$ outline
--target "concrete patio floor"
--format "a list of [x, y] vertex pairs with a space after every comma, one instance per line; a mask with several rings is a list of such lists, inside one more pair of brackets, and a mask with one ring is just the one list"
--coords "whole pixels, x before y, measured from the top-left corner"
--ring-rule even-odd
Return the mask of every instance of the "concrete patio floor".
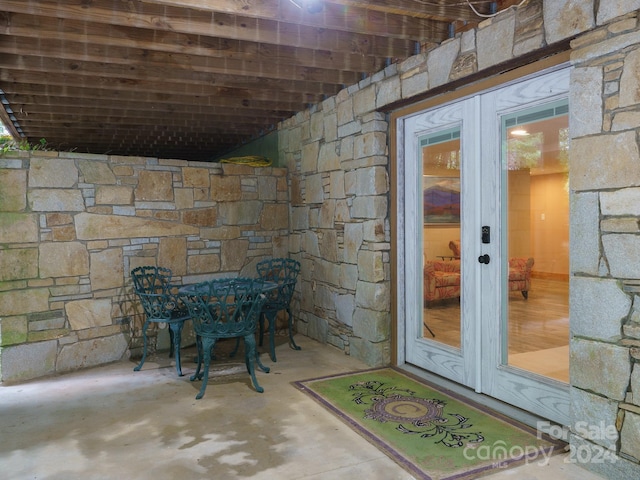
[[[129, 360], [73, 373], [0, 388], [0, 478], [49, 480], [100, 479], [308, 479], [363, 478], [385, 480], [414, 478], [383, 453], [325, 409], [291, 385], [292, 381], [366, 368], [364, 364], [331, 347], [298, 335], [296, 340], [303, 350], [295, 352], [282, 342], [278, 347], [278, 363], [271, 362], [267, 355], [262, 355], [263, 362], [272, 368], [270, 373], [257, 372], [258, 380], [265, 390], [263, 394], [256, 393], [242, 362], [220, 358], [203, 400], [194, 400], [201, 382], [189, 382], [189, 376], [194, 370], [194, 349], [183, 349], [183, 377], [177, 377], [172, 362], [162, 353], [148, 361], [140, 372], [133, 372], [134, 360]], [[595, 480], [602, 478], [566, 461], [565, 455], [556, 455], [547, 466], [534, 463], [482, 477], [487, 479], [550, 480], [556, 479]]]

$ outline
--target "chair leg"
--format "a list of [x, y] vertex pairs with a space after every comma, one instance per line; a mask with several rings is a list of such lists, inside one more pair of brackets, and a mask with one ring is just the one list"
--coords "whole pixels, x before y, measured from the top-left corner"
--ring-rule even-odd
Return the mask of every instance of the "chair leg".
[[263, 372], [268, 373], [270, 372], [270, 368], [262, 363], [260, 359], [260, 353], [259, 353], [256, 348], [255, 356], [255, 360], [258, 365], [258, 366]]
[[264, 326], [265, 319], [265, 315], [262, 311], [259, 316], [259, 341], [258, 346], [263, 346]]
[[429, 331], [433, 338], [434, 336], [435, 338], [435, 335], [433, 331], [431, 329], [427, 324], [426, 322], [423, 322], [423, 326]]
[[170, 348], [169, 353], [169, 358], [173, 358], [175, 352], [174, 341], [174, 332], [172, 328], [171, 329], [171, 324], [169, 324]]
[[134, 371], [140, 371], [146, 359], [148, 342], [147, 335], [147, 330], [150, 322], [146, 321], [145, 322], [142, 327], [143, 341], [143, 353], [142, 358], [139, 364], [135, 367], [134, 366]]
[[290, 310], [288, 306], [286, 309], [288, 317], [288, 323], [289, 339], [291, 347], [295, 350], [301, 350], [301, 346], [300, 348], [295, 342], [293, 336], [293, 318]]
[[528, 291], [525, 290], [521, 292], [524, 298], [524, 299], [528, 299]]
[[255, 334], [252, 333], [244, 336], [245, 344], [245, 361], [247, 369], [251, 377], [254, 386], [257, 392], [262, 393], [264, 392], [264, 388], [259, 385], [255, 373], [254, 363], [258, 363], [260, 367], [263, 371], [269, 372], [269, 368], [260, 363], [256, 346]]
[[181, 332], [185, 323], [181, 321], [179, 322], [169, 322], [169, 328], [171, 340], [171, 348], [173, 351], [175, 356], [176, 368], [178, 376], [183, 376], [181, 368], [181, 359], [180, 355], [181, 339]]
[[196, 358], [197, 363], [196, 372], [190, 377], [190, 381], [198, 380], [202, 378], [201, 370], [203, 359], [204, 354], [203, 353], [203, 349], [202, 340], [200, 336], [196, 336], [197, 356], [197, 360]]
[[273, 361], [276, 362], [275, 343], [276, 332], [277, 316], [278, 311], [274, 311], [269, 320], [269, 345], [271, 356]]
[[[207, 338], [205, 337], [202, 341], [202, 350], [204, 354], [204, 370], [199, 376], [202, 380], [201, 388], [195, 399], [201, 399], [204, 395], [207, 386], [209, 373], [209, 369], [211, 361], [211, 354], [215, 345], [216, 341], [215, 339]], [[190, 380], [194, 380], [194, 375]], [[198, 370], [200, 366], [200, 360], [199, 363]]]
[[[261, 314], [262, 319], [266, 318], [268, 321], [269, 343], [269, 347], [270, 357], [273, 362], [277, 361], [276, 357], [275, 348], [275, 329], [276, 323], [277, 311], [273, 310], [269, 310]], [[259, 346], [263, 345], [262, 344], [262, 330], [261, 333]]]

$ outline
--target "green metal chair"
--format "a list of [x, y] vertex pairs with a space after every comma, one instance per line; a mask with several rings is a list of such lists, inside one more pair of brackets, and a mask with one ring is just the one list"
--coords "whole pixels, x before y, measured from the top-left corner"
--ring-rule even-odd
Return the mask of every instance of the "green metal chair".
[[255, 332], [262, 307], [266, 299], [264, 292], [266, 283], [258, 279], [242, 278], [218, 279], [200, 283], [183, 293], [183, 299], [187, 306], [192, 320], [197, 339], [198, 353], [198, 363], [196, 373], [190, 377], [191, 381], [202, 380], [201, 388], [195, 399], [202, 399], [207, 386], [212, 353], [218, 339], [233, 338], [243, 338], [245, 345], [245, 363], [256, 391], [261, 393], [265, 390], [259, 385], [255, 375], [254, 360], [261, 370], [268, 373], [270, 369], [261, 363], [256, 346]]
[[177, 375], [182, 376], [180, 353], [181, 334], [185, 321], [190, 318], [187, 307], [181, 302], [176, 293], [178, 287], [171, 284], [172, 273], [170, 269], [154, 266], [143, 266], [132, 269], [131, 274], [135, 292], [145, 312], [145, 321], [142, 328], [143, 338], [143, 354], [140, 362], [133, 371], [139, 371], [146, 360], [148, 345], [147, 329], [151, 323], [165, 323], [169, 325], [170, 343], [170, 357], [175, 356]]
[[290, 305], [299, 272], [301, 267], [298, 261], [288, 258], [272, 258], [259, 261], [256, 267], [259, 277], [263, 280], [277, 283], [278, 287], [266, 293], [267, 298], [261, 312], [259, 326], [259, 345], [263, 346], [263, 337], [265, 329], [265, 319], [268, 323], [270, 348], [269, 346], [271, 360], [276, 362], [275, 345], [275, 336], [276, 318], [279, 311], [286, 310], [288, 317], [288, 330], [290, 346], [297, 351], [302, 349], [296, 345], [293, 336], [293, 317], [290, 310]]

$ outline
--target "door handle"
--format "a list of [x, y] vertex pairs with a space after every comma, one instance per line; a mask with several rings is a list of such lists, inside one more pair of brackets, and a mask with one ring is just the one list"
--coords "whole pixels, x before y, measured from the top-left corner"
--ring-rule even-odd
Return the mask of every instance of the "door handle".
[[478, 257], [478, 259], [479, 263], [484, 264], [489, 264], [490, 262], [490, 256], [487, 254], [485, 254]]

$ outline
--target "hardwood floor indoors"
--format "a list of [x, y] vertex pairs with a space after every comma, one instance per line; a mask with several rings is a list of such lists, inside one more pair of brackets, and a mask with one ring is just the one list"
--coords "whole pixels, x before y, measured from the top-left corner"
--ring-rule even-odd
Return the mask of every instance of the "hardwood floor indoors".
[[[508, 363], [513, 366], [567, 383], [569, 379], [569, 308], [568, 281], [542, 278], [533, 278], [532, 287], [527, 300], [518, 292], [510, 292], [509, 297], [509, 321], [508, 340], [509, 350]], [[424, 338], [434, 340], [456, 348], [460, 348], [460, 306], [458, 298], [430, 303], [424, 310], [424, 321], [435, 334], [435, 339], [425, 327]]]

